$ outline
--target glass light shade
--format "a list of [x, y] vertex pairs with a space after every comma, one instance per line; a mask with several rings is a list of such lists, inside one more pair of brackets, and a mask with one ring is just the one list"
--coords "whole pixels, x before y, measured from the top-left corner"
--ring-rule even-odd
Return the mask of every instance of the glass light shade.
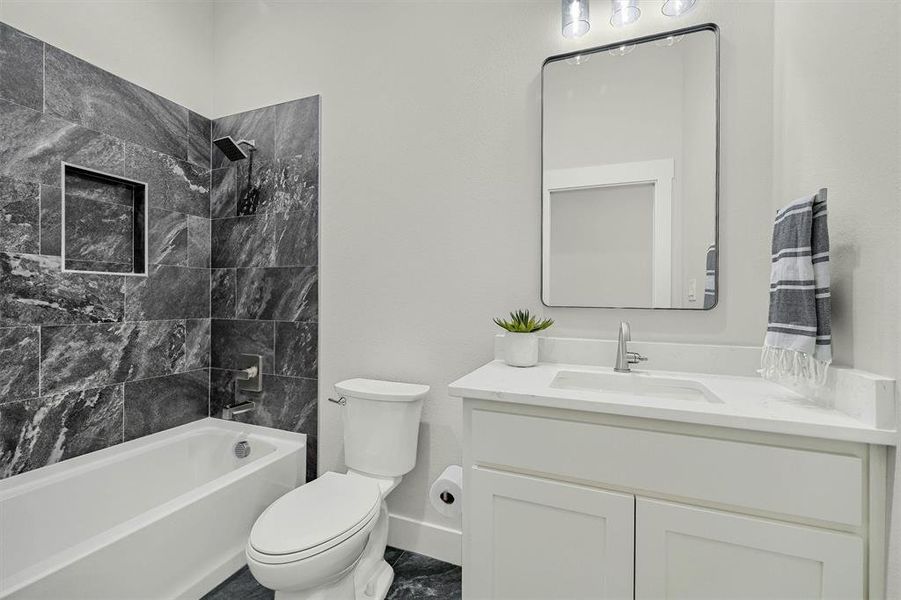
[[664, 15], [670, 17], [677, 17], [682, 15], [689, 11], [695, 4], [697, 0], [667, 0], [663, 5], [661, 10]]
[[624, 56], [630, 54], [635, 48], [635, 44], [631, 45], [624, 45], [608, 50], [608, 53], [614, 56]]
[[589, 0], [562, 0], [562, 33], [565, 38], [575, 38], [580, 37], [588, 32], [590, 28], [589, 15]]
[[641, 12], [638, 6], [638, 0], [612, 0], [612, 15], [610, 20], [610, 24], [615, 27], [622, 27], [635, 22], [639, 19]]

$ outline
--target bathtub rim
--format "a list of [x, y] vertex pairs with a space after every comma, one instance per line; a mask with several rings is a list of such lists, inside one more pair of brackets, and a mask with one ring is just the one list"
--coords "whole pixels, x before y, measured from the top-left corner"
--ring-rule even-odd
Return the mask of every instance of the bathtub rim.
[[[127, 520], [75, 544], [5, 578], [0, 579], [0, 600], [76, 562], [84, 556], [123, 539], [136, 530], [150, 526], [177, 510], [222, 490], [250, 473], [264, 468], [294, 453], [299, 455], [297, 480], [299, 485], [305, 484], [306, 448], [307, 434], [297, 433], [208, 417], [193, 422], [27, 472], [0, 481], [0, 502], [48, 484], [59, 482], [76, 476], [80, 472], [91, 471], [182, 438], [188, 438], [206, 430], [223, 431], [237, 434], [244, 433], [266, 438], [275, 445], [274, 451], [140, 513]], [[19, 477], [23, 478], [12, 485], [5, 483]]]

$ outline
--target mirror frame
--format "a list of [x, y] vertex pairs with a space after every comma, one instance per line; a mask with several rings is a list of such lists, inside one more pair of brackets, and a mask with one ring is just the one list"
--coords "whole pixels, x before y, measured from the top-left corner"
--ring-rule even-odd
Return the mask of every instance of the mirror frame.
[[[721, 110], [720, 73], [720, 28], [713, 22], [698, 25], [630, 39], [614, 43], [551, 56], [544, 60], [541, 67], [540, 88], [540, 179], [539, 200], [541, 204], [540, 215], [540, 249], [540, 291], [539, 295], [542, 305], [551, 308], [621, 309], [667, 311], [693, 311], [704, 312], [712, 310], [719, 304], [721, 292], [720, 285], [720, 259], [722, 252], [720, 237], [720, 114]], [[579, 306], [548, 304], [544, 301], [545, 283], [544, 273], [545, 267], [544, 244], [545, 231], [544, 222], [544, 186], [545, 182], [544, 169], [545, 136], [544, 127], [544, 108], [545, 70], [548, 64], [586, 54], [600, 53], [626, 45], [635, 45], [651, 42], [668, 37], [696, 33], [703, 31], [713, 32], [715, 47], [715, 143], [714, 242], [717, 250], [714, 277], [716, 295], [713, 305], [708, 308], [611, 306]]]

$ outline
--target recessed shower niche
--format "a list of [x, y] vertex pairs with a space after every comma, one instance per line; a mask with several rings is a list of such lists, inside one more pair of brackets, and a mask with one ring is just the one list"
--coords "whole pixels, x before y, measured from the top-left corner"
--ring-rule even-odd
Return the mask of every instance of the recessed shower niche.
[[146, 276], [147, 252], [147, 184], [74, 165], [62, 163], [62, 270], [67, 271], [122, 274]]

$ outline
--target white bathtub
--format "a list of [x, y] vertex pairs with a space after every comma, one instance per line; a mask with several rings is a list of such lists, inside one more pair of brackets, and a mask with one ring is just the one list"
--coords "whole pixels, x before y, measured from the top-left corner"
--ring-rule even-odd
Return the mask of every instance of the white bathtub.
[[[255, 520], [272, 501], [305, 481], [305, 435], [213, 419], [205, 419], [0, 481], [0, 599], [102, 600], [198, 598], [244, 564], [244, 545]], [[248, 440], [252, 451], [246, 459], [235, 458], [234, 447], [239, 440]]]

